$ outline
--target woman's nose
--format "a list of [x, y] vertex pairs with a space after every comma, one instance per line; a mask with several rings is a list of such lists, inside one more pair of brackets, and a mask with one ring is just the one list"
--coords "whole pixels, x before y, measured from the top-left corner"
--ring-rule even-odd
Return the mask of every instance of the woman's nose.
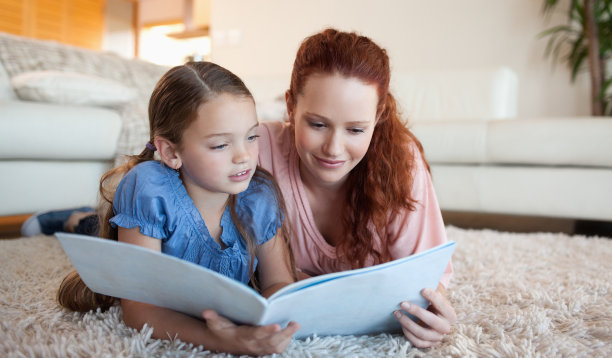
[[342, 154], [343, 150], [343, 141], [342, 134], [337, 131], [333, 131], [328, 137], [324, 145], [323, 150], [325, 154], [331, 157], [336, 157]]

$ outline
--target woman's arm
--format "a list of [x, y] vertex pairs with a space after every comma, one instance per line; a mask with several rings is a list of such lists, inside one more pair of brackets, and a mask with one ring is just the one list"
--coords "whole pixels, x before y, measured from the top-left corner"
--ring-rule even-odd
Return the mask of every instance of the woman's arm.
[[[202, 315], [206, 322], [202, 321], [190, 316], [168, 309], [140, 302], [122, 299], [121, 303], [125, 324], [136, 329], [141, 329], [145, 323], [153, 328], [153, 338], [170, 339], [177, 337], [183, 341], [203, 346], [208, 350], [239, 354], [260, 355], [278, 353], [282, 352], [290, 342], [293, 335], [300, 327], [294, 324], [290, 324], [283, 330], [279, 325], [255, 326], [238, 326], [210, 310], [204, 311]], [[161, 251], [161, 241], [141, 234], [139, 228], [127, 229], [120, 227], [118, 233], [119, 241], [134, 244], [155, 250]]]
[[425, 289], [420, 293], [431, 303], [427, 310], [417, 305], [404, 302], [400, 305], [402, 309], [419, 319], [419, 323], [415, 322], [402, 312], [398, 310], [394, 314], [401, 324], [404, 335], [413, 345], [419, 348], [429, 348], [440, 342], [446, 334], [450, 333], [452, 325], [455, 323], [457, 317], [454, 309], [446, 297], [446, 291], [443, 285], [439, 284], [437, 290]]
[[[394, 258], [405, 257], [431, 248], [446, 242], [446, 231], [431, 178], [419, 151], [415, 149], [416, 156], [415, 160], [414, 179], [411, 195], [417, 202], [414, 210], [398, 216], [397, 220], [392, 223], [391, 227], [396, 233], [397, 240], [392, 248], [392, 254]], [[449, 262], [438, 286], [436, 291], [425, 289], [420, 292], [431, 303], [427, 310], [407, 302], [402, 303], [400, 307], [417, 318], [419, 323], [414, 322], [400, 311], [396, 311], [396, 316], [400, 322], [405, 336], [415, 346], [421, 348], [431, 347], [442, 340], [444, 336], [450, 332], [452, 326], [456, 320], [456, 312], [446, 297], [445, 285], [447, 285], [452, 275], [452, 264]]]

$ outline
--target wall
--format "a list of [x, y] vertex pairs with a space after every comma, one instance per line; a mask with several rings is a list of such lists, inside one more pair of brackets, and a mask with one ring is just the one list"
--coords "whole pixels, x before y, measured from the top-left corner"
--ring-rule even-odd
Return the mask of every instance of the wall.
[[133, 12], [132, 3], [122, 0], [106, 0], [105, 11], [105, 21], [104, 34], [102, 46], [102, 50], [113, 52], [127, 58], [134, 58], [134, 52], [135, 43], [133, 27]]
[[542, 0], [384, 0], [380, 1], [358, 0], [276, 0], [256, 1], [234, 0], [212, 0], [211, 22], [212, 48], [212, 60], [225, 66], [242, 76], [289, 74], [296, 50], [303, 38], [328, 26], [333, 26], [343, 30], [355, 30], [370, 37], [388, 50], [394, 71], [424, 69], [508, 66], [518, 73], [520, 86], [518, 115], [522, 117], [537, 116], [564, 116], [585, 115], [589, 114], [588, 76], [582, 74], [575, 85], [570, 83], [569, 71], [560, 63], [554, 70], [550, 60], [543, 57], [547, 40], [537, 38], [538, 33], [564, 20], [564, 11], [547, 19], [541, 15]]
[[0, 0], [0, 31], [22, 36], [46, 40], [51, 40], [97, 50], [102, 47], [104, 15], [104, 0]]

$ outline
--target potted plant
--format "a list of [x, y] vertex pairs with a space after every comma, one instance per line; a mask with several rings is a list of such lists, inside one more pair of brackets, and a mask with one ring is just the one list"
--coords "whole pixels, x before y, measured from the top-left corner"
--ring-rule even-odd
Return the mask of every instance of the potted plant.
[[[612, 77], [607, 69], [612, 53], [612, 0], [570, 0], [567, 20], [567, 24], [555, 26], [540, 33], [539, 37], [549, 37], [546, 49], [546, 56], [552, 56], [554, 60], [566, 63], [571, 71], [572, 83], [579, 72], [586, 68], [589, 69], [591, 86], [591, 114], [595, 116], [612, 115], [612, 94], [608, 94], [612, 86]], [[549, 13], [564, 1], [554, 0], [544, 0], [543, 13]]]

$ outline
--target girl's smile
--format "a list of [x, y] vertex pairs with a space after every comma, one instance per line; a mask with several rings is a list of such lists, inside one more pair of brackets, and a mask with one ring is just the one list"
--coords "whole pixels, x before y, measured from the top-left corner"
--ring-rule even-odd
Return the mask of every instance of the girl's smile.
[[251, 169], [247, 169], [232, 175], [229, 177], [231, 181], [237, 182], [241, 182], [245, 180], [249, 180], [250, 178]]

